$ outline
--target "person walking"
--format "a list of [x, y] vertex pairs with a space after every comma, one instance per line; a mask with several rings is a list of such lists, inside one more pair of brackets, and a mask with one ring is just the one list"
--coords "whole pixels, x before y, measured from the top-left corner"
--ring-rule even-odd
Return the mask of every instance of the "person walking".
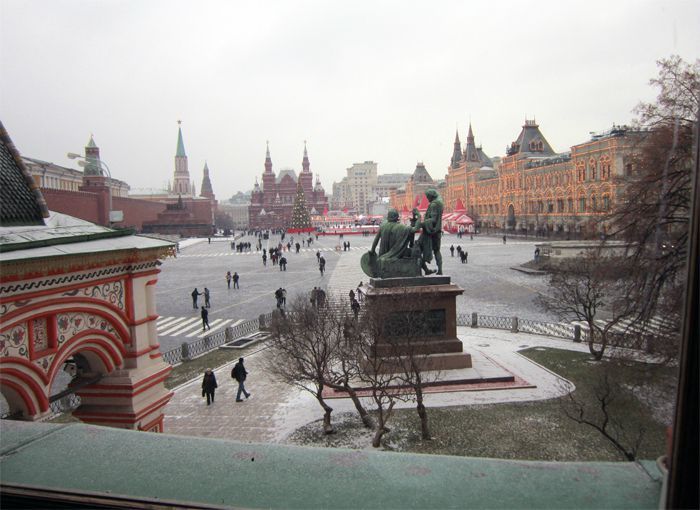
[[266, 267], [267, 259], [267, 252], [265, 251], [263, 251], [262, 256], [263, 265]]
[[244, 366], [244, 358], [241, 357], [237, 363], [234, 366], [231, 373], [232, 378], [238, 382], [238, 388], [237, 393], [236, 402], [242, 402], [241, 396], [242, 392], [247, 400], [251, 395], [250, 393], [246, 391], [244, 384], [248, 374]]
[[296, 250], [297, 255], [300, 251], [300, 247], [301, 247], [299, 242], [296, 242], [295, 246]]
[[538, 248], [537, 246], [534, 252], [534, 262], [537, 263], [539, 262], [540, 252], [539, 246]]
[[325, 258], [321, 255], [319, 261], [319, 269], [322, 277], [324, 274], [326, 262]]
[[314, 287], [311, 292], [310, 295], [310, 301], [313, 307], [316, 308], [317, 306], [318, 288]]
[[363, 283], [364, 282], [360, 281], [356, 289], [356, 295], [359, 302], [363, 301], [364, 297], [362, 293], [363, 289]]
[[463, 253], [464, 253], [464, 263], [467, 264], [468, 262], [468, 251], [465, 250]]
[[351, 304], [355, 299], [355, 294], [354, 290], [351, 289], [349, 292], [349, 297]]
[[320, 262], [321, 254], [319, 249], [316, 253], [317, 262], [321, 263]]
[[454, 253], [455, 249], [454, 245], [451, 245], [449, 249], [452, 257], [454, 257]]
[[353, 312], [355, 319], [357, 320], [358, 318], [360, 307], [359, 301], [353, 297], [351, 301], [351, 308]]
[[211, 329], [209, 324], [208, 317], [208, 310], [204, 307], [206, 306], [202, 306], [201, 309], [201, 315], [202, 321], [203, 331], [206, 331], [206, 329]]
[[193, 305], [193, 309], [197, 309], [198, 307], [198, 296], [202, 294], [195, 287], [193, 291], [191, 294]]
[[283, 290], [281, 287], [276, 290], [274, 294], [276, 299], [276, 306], [279, 310], [282, 306], [283, 302]]
[[215, 390], [218, 386], [215, 376], [211, 368], [207, 368], [204, 375], [202, 383], [202, 397], [206, 396], [208, 406], [210, 403], [214, 403]]
[[236, 272], [234, 272], [232, 279], [233, 279], [234, 289], [239, 289], [239, 274]]
[[326, 302], [326, 292], [322, 288], [318, 288], [317, 290], [317, 294], [316, 298], [317, 302], [317, 306], [320, 308], [324, 307]]
[[282, 294], [282, 306], [285, 307], [286, 307], [286, 300], [287, 292], [285, 288], [281, 288]]
[[507, 239], [506, 235], [503, 235], [503, 243], [505, 246]]
[[230, 271], [227, 271], [226, 276], [227, 286], [230, 291], [231, 285], [232, 276]]
[[286, 257], [284, 256], [282, 256], [279, 261], [280, 271], [286, 271], [287, 261]]
[[210, 308], [211, 307], [210, 300], [210, 293], [209, 289], [205, 287], [204, 290], [205, 306], [206, 308]]

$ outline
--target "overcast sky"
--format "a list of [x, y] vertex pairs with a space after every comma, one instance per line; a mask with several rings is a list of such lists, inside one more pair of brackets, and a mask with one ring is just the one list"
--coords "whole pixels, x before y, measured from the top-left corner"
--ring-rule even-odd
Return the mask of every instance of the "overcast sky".
[[700, 4], [697, 0], [441, 1], [148, 1], [0, 0], [0, 116], [21, 154], [77, 168], [64, 154], [82, 151], [92, 133], [114, 177], [127, 181], [132, 188], [161, 187], [173, 176], [178, 119], [182, 126], [190, 173], [199, 190], [205, 160], [219, 200], [249, 189], [264, 169], [265, 143], [269, 140], [274, 169], [300, 169], [306, 139], [312, 168], [329, 194], [354, 161], [376, 160], [380, 173], [409, 172], [422, 160], [433, 178], [443, 178], [451, 156], [456, 126], [464, 143], [470, 118], [477, 142], [489, 156], [504, 156], [505, 147], [517, 137], [524, 119], [534, 117], [556, 152], [587, 140], [589, 133], [631, 121], [633, 107], [641, 100], [652, 100], [657, 94], [647, 83], [656, 73], [655, 60], [677, 54], [689, 61], [698, 57], [700, 46]]

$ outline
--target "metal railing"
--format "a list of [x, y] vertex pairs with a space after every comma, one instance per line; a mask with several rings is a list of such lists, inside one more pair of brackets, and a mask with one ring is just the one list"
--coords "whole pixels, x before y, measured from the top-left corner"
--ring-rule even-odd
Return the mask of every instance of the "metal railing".
[[63, 413], [72, 411], [79, 407], [81, 403], [81, 400], [79, 396], [73, 393], [69, 393], [56, 400], [52, 401], [50, 404], [50, 408], [53, 414], [57, 415]]
[[474, 312], [471, 314], [457, 314], [457, 325], [463, 327], [499, 329], [504, 330], [508, 330], [515, 333], [521, 332], [566, 339], [570, 339], [576, 342], [587, 340], [588, 332], [580, 327], [572, 324], [554, 323], [524, 319], [515, 316], [511, 317], [483, 315]]
[[193, 342], [186, 342], [177, 347], [162, 353], [163, 360], [173, 366], [197, 357], [217, 348], [222, 345], [233, 341], [259, 331], [260, 327], [260, 319], [267, 323], [272, 319], [272, 312], [262, 315], [258, 318], [245, 321], [235, 326], [226, 328], [206, 336]]

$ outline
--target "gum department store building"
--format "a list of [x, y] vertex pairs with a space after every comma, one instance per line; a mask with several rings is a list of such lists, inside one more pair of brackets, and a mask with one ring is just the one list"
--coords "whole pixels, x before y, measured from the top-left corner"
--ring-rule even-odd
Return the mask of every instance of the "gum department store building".
[[[605, 133], [594, 135], [591, 140], [574, 146], [568, 152], [556, 153], [549, 144], [534, 120], [526, 120], [518, 137], [507, 149], [505, 157], [491, 159], [475, 143], [471, 125], [464, 150], [457, 134], [444, 188], [440, 190], [445, 202], [445, 210], [451, 212], [463, 205], [478, 227], [504, 229], [510, 231], [536, 233], [558, 232], [564, 234], [594, 234], [597, 228], [595, 221], [613, 209], [633, 168], [632, 160], [634, 149], [640, 138], [640, 133], [623, 126], [615, 126]], [[394, 193], [391, 198], [392, 206], [400, 210], [405, 206], [411, 208], [416, 199], [407, 187], [406, 191]]]

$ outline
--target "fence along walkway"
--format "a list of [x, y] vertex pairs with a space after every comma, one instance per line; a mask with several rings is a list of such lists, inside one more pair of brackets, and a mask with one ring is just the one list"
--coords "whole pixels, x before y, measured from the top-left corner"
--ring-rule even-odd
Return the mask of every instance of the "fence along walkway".
[[[573, 340], [577, 342], [586, 339], [588, 333], [577, 325], [571, 324], [551, 323], [511, 317], [480, 315], [475, 312], [471, 314], [457, 314], [457, 326], [478, 328], [478, 327], [507, 330], [515, 333], [520, 332]], [[270, 312], [255, 319], [245, 321], [234, 326], [226, 328], [192, 342], [185, 342], [179, 347], [167, 351], [162, 354], [163, 359], [171, 365], [176, 365], [204, 354], [222, 345], [250, 335], [260, 330], [260, 319], [268, 324], [274, 314]], [[329, 303], [329, 307], [338, 312], [352, 314], [349, 306], [344, 306], [339, 303]]]
[[[457, 326], [465, 327], [509, 330], [515, 333], [521, 332], [571, 340], [575, 342], [588, 341], [588, 331], [579, 324], [554, 323], [509, 317], [473, 314], [457, 314]], [[255, 319], [245, 321], [208, 335], [193, 342], [185, 342], [179, 347], [167, 351], [162, 354], [163, 360], [173, 366], [197, 357], [215, 349], [222, 345], [253, 334], [259, 331], [261, 320], [268, 325], [273, 316], [273, 312], [261, 315]], [[57, 414], [71, 410], [79, 406], [81, 399], [73, 393], [51, 403], [52, 410]], [[337, 312], [352, 315], [349, 306], [336, 301], [330, 301], [328, 307]]]

